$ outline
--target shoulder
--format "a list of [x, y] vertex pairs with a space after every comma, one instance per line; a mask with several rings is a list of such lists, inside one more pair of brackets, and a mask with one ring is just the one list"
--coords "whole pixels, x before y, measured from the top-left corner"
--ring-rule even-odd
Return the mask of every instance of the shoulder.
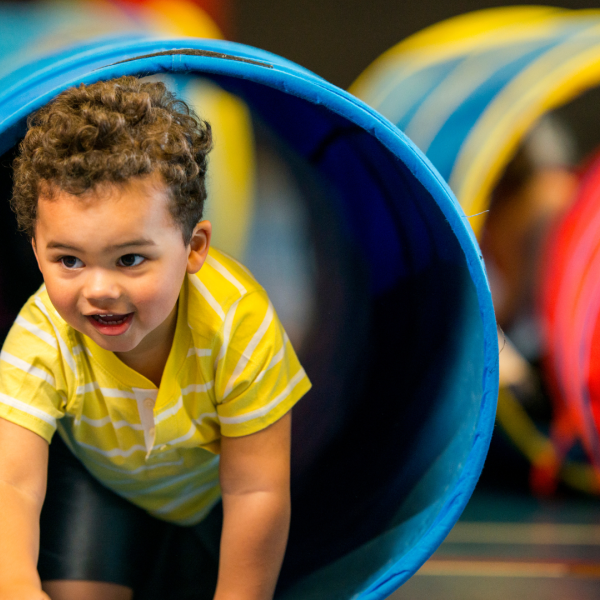
[[9, 339], [13, 337], [21, 337], [37, 339], [54, 348], [58, 347], [58, 338], [68, 338], [70, 328], [58, 313], [52, 304], [44, 285], [34, 294], [30, 297], [22, 308], [9, 335]]
[[228, 321], [237, 320], [246, 315], [265, 313], [270, 303], [266, 293], [247, 268], [231, 257], [211, 247], [203, 268], [196, 275], [189, 275], [188, 300], [189, 323], [192, 330], [211, 329], [215, 332], [223, 328]]
[[68, 393], [75, 379], [75, 362], [72, 348], [64, 341], [67, 337], [66, 324], [56, 312], [43, 287], [27, 301], [21, 310], [7, 337], [0, 353], [0, 416], [35, 432], [49, 442], [56, 428], [56, 420], [63, 415]]
[[4, 356], [8, 354], [29, 361], [34, 360], [41, 361], [58, 369], [60, 363], [65, 362], [71, 371], [75, 370], [73, 354], [77, 351], [72, 329], [61, 317], [52, 304], [44, 285], [36, 293], [29, 298], [19, 313], [2, 347], [2, 352]]
[[255, 291], [260, 291], [264, 292], [264, 290], [245, 266], [230, 256], [214, 248], [211, 248], [203, 268], [199, 272], [197, 276], [220, 295], [224, 298], [232, 300]]

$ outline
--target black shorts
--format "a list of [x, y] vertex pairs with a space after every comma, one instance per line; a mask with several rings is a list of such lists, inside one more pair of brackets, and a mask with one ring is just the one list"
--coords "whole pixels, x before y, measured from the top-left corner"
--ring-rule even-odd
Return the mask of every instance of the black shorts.
[[38, 568], [42, 580], [81, 580], [117, 583], [135, 589], [136, 599], [147, 600], [177, 598], [177, 600], [211, 600], [216, 584], [222, 511], [220, 502], [201, 523], [192, 527], [182, 527], [159, 520], [107, 489], [94, 479], [56, 434], [50, 446], [48, 488], [41, 516], [40, 553]]

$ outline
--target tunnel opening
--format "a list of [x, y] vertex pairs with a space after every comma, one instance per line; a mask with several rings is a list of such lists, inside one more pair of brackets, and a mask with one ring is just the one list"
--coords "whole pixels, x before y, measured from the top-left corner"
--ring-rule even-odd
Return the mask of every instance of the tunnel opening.
[[[483, 272], [468, 234], [449, 222], [448, 193], [415, 148], [363, 106], [344, 112], [328, 94], [323, 82], [300, 69], [291, 74], [305, 85], [318, 87], [319, 101], [293, 86], [287, 61], [278, 67], [284, 84], [266, 84], [255, 76], [205, 71], [186, 62], [186, 74], [201, 73], [246, 102], [252, 115], [259, 143], [270, 144], [287, 164], [301, 192], [308, 219], [315, 269], [315, 309], [299, 353], [314, 388], [294, 409], [293, 458], [293, 515], [290, 537], [277, 598], [345, 598], [377, 586], [393, 564], [397, 585], [410, 576], [442, 539], [468, 498], [483, 462], [494, 407], [487, 400], [494, 396], [495, 329]], [[11, 163], [30, 108], [0, 128], [5, 150], [0, 162], [2, 196], [0, 222], [2, 313], [7, 329], [23, 302], [41, 283], [29, 241], [18, 232], [8, 204], [11, 185]], [[144, 75], [174, 69], [171, 56], [156, 57], [151, 68], [146, 57], [142, 68], [133, 61], [101, 70], [106, 63], [101, 51], [97, 59], [27, 90], [28, 97], [37, 97], [38, 105], [67, 85], [125, 74]], [[237, 60], [236, 69], [261, 67]], [[393, 136], [397, 147], [392, 150], [385, 136]], [[354, 115], [362, 110], [368, 126]], [[384, 587], [369, 598], [383, 598]], [[9, 109], [0, 96], [0, 113]], [[206, 56], [187, 57], [187, 61], [206, 60]]]

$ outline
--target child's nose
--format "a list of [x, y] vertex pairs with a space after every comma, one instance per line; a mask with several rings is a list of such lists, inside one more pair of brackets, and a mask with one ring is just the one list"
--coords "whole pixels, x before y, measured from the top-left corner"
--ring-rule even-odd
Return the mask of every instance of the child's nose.
[[114, 275], [105, 269], [90, 269], [86, 279], [83, 294], [87, 300], [114, 300], [119, 298], [121, 294], [121, 290]]

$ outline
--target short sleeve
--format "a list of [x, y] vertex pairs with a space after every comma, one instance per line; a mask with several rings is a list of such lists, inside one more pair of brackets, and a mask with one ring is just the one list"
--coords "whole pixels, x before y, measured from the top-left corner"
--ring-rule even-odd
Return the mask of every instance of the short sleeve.
[[300, 398], [310, 389], [311, 385], [277, 316], [264, 290], [256, 290], [242, 297], [223, 325], [223, 339], [215, 377], [215, 396], [222, 434], [231, 437], [247, 435], [262, 430], [285, 415]]
[[57, 420], [64, 415], [66, 400], [66, 390], [64, 366], [61, 357], [61, 344], [59, 338], [47, 314], [47, 309], [39, 298], [33, 297], [24, 307], [10, 330], [0, 353], [0, 417], [31, 430], [50, 442], [57, 427]]

